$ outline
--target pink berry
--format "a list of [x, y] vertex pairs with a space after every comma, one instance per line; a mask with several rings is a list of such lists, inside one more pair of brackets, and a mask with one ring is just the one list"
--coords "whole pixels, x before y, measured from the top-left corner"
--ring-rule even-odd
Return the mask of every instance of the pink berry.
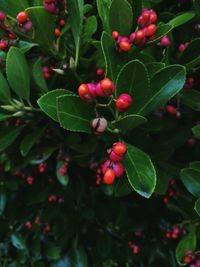
[[128, 94], [123, 94], [119, 95], [119, 96], [116, 101], [116, 107], [119, 112], [126, 111], [129, 109], [132, 103], [132, 97]]
[[1, 11], [0, 12], [0, 22], [4, 22], [5, 18], [6, 20], [6, 15]]
[[96, 118], [92, 120], [91, 125], [91, 126], [93, 130], [96, 135], [102, 135], [105, 131], [107, 127], [107, 120], [104, 118]]

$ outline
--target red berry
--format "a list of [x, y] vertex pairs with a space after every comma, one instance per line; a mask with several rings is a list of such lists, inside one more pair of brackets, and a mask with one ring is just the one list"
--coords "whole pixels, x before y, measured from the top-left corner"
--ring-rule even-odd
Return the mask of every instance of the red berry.
[[32, 185], [34, 182], [34, 178], [30, 176], [29, 177], [28, 176], [26, 180], [29, 185]]
[[28, 14], [27, 13], [23, 11], [23, 12], [18, 13], [17, 17], [16, 17], [19, 24], [24, 24], [28, 19]]
[[119, 33], [117, 31], [113, 31], [112, 34], [112, 38], [117, 39], [119, 37]]
[[167, 105], [166, 107], [166, 111], [170, 114], [172, 115], [176, 115], [177, 113], [177, 108], [171, 105]]
[[103, 163], [102, 168], [102, 173], [105, 174], [107, 170], [108, 169], [112, 169], [114, 172], [116, 177], [121, 177], [123, 175], [124, 171], [124, 167], [121, 163], [117, 162], [114, 162], [110, 160], [107, 160]]
[[7, 42], [3, 41], [0, 41], [0, 50], [5, 50], [9, 47], [8, 46]]
[[25, 223], [26, 228], [30, 230], [31, 228], [32, 230], [32, 222], [28, 221]]
[[109, 95], [113, 94], [114, 92], [115, 87], [112, 81], [108, 78], [104, 78], [100, 83], [102, 89], [106, 96]]
[[155, 24], [151, 24], [145, 28], [145, 34], [148, 38], [149, 37], [155, 34], [157, 28]]
[[113, 152], [117, 154], [118, 155], [124, 155], [125, 154], [127, 149], [124, 143], [118, 142], [119, 143], [115, 143], [113, 147]]
[[91, 96], [93, 95], [91, 95], [87, 84], [81, 84], [78, 89], [78, 93], [81, 99], [85, 101], [90, 101], [94, 99], [95, 98]]
[[116, 101], [116, 107], [119, 112], [123, 111], [127, 111], [129, 108], [132, 102], [132, 97], [130, 95], [126, 94], [121, 94]]
[[184, 263], [188, 263], [186, 264], [191, 263], [192, 260], [191, 257], [187, 256], [184, 258]]
[[155, 11], [151, 10], [150, 18], [149, 19], [150, 23], [155, 23], [157, 19], [157, 15]]
[[141, 42], [144, 38], [145, 37], [144, 30], [139, 30], [136, 32], [135, 41], [137, 43]]
[[104, 184], [108, 184], [109, 185], [114, 183], [115, 179], [115, 174], [113, 170], [111, 169], [107, 169], [104, 175], [103, 180]]
[[49, 72], [45, 72], [44, 71], [43, 76], [45, 79], [50, 79], [51, 78], [51, 74]]
[[62, 27], [66, 26], [65, 25], [65, 21], [66, 20], [62, 19], [59, 21], [59, 25]]
[[1, 11], [0, 12], [0, 22], [4, 22], [5, 18], [6, 20], [6, 15]]
[[118, 43], [121, 52], [129, 52], [131, 48], [131, 46], [130, 42], [126, 41], [121, 41], [120, 43], [119, 41], [119, 45]]
[[96, 73], [97, 76], [100, 76], [104, 74], [104, 70], [101, 68], [97, 68]]
[[60, 29], [56, 28], [54, 32], [55, 36], [57, 37], [61, 36], [59, 35], [61, 34]]

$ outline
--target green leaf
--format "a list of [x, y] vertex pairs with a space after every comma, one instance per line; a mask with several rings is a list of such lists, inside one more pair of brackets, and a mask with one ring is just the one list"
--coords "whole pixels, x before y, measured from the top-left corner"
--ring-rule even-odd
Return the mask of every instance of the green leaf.
[[103, 24], [103, 28], [106, 32], [110, 33], [109, 18], [109, 14], [110, 6], [112, 1], [110, 0], [97, 0], [97, 6], [98, 12]]
[[71, 267], [87, 267], [89, 266], [88, 263], [87, 255], [83, 247], [82, 246], [79, 246], [75, 247], [71, 255], [70, 261], [71, 259]]
[[132, 105], [129, 110], [129, 113], [132, 113], [138, 109], [139, 107], [144, 105], [146, 101], [144, 91], [148, 92], [150, 84], [149, 83], [148, 73], [146, 68], [144, 64], [141, 62], [137, 60], [133, 60], [128, 63], [124, 66], [122, 68], [119, 73], [117, 77], [116, 84], [116, 92], [117, 96], [122, 93], [126, 93], [131, 95], [133, 97], [133, 101]]
[[147, 45], [151, 45], [158, 42], [161, 38], [169, 33], [173, 28], [173, 26], [168, 24], [162, 24], [158, 26], [156, 32], [156, 38], [152, 41], [147, 42], [146, 46]]
[[184, 91], [181, 95], [180, 93], [180, 98], [182, 103], [197, 111], [200, 111], [200, 92], [196, 90], [191, 90], [191, 89], [187, 91]]
[[26, 9], [29, 5], [28, 1], [26, 0], [14, 1], [16, 0], [1, 0], [0, 3], [0, 10], [4, 11], [8, 14], [12, 15], [14, 17], [21, 11]]
[[119, 129], [123, 134], [125, 134], [129, 131], [130, 131], [135, 128], [147, 122], [147, 120], [146, 118], [139, 115], [128, 115], [116, 121], [114, 121], [112, 122], [112, 126]]
[[12, 234], [11, 237], [11, 242], [13, 246], [19, 250], [24, 250], [26, 249], [25, 240], [20, 236], [16, 234]]
[[200, 139], [200, 125], [196, 125], [196, 126], [192, 128], [192, 131], [195, 137], [195, 138]]
[[49, 258], [53, 260], [56, 260], [60, 258], [60, 249], [52, 243], [47, 243], [46, 245], [45, 243], [44, 249], [45, 255]]
[[200, 47], [200, 38], [197, 38], [193, 40], [186, 46], [186, 48], [182, 54], [181, 53], [180, 62], [181, 64], [185, 65], [187, 70], [192, 68], [199, 64], [200, 62], [200, 57], [199, 53]]
[[197, 240], [196, 237], [195, 231], [193, 231], [190, 233], [181, 240], [178, 244], [176, 248], [176, 258], [179, 264], [184, 265], [183, 260], [185, 256], [188, 251], [195, 251], [196, 247]]
[[184, 168], [186, 169], [182, 169], [180, 174], [181, 178], [182, 181], [185, 186], [189, 192], [193, 195], [198, 198], [200, 197], [200, 172], [194, 169], [190, 168]]
[[81, 36], [81, 43], [83, 44], [87, 44], [88, 46], [88, 41], [91, 39], [92, 35], [96, 32], [97, 28], [97, 20], [95, 16], [90, 16], [86, 21], [85, 25], [84, 23], [82, 38]]
[[123, 197], [128, 195], [133, 192], [133, 189], [128, 180], [126, 177], [121, 177], [121, 178], [116, 181], [118, 182], [115, 182], [114, 187], [114, 193], [115, 197]]
[[0, 72], [0, 101], [3, 102], [7, 103], [7, 104], [9, 103], [11, 99], [11, 95], [9, 86], [6, 79], [5, 79], [4, 75]]
[[64, 89], [56, 89], [54, 90], [49, 92], [44, 95], [38, 99], [37, 103], [44, 113], [50, 117], [54, 120], [58, 122], [57, 111], [56, 105], [56, 101], [57, 97], [59, 97], [65, 95], [73, 94], [72, 92]]
[[114, 83], [120, 70], [124, 64], [128, 61], [129, 61], [128, 58], [130, 57], [127, 53], [119, 54], [116, 50], [116, 45], [114, 40], [110, 35], [105, 32], [103, 32], [101, 40], [101, 44], [105, 61], [107, 77], [109, 77]]
[[82, 30], [83, 20], [84, 1], [82, 0], [70, 0], [68, 1], [69, 19], [69, 23], [70, 23], [76, 48], [75, 63], [77, 66], [78, 62], [80, 45], [80, 38]]
[[4, 187], [4, 185], [1, 185], [0, 188], [0, 217], [2, 215], [5, 209], [7, 197], [6, 199], [6, 193]]
[[83, 101], [78, 97], [76, 96], [68, 95], [66, 96], [62, 96], [58, 98], [57, 99], [57, 112], [60, 124], [63, 128], [71, 131], [91, 133], [91, 129], [90, 124], [91, 120], [95, 117], [94, 112], [91, 106]]
[[29, 152], [33, 146], [37, 141], [40, 137], [44, 130], [45, 129], [40, 130], [42, 129], [38, 129], [32, 132], [32, 133], [25, 136], [22, 141], [20, 145], [20, 151], [22, 156], [26, 156]]
[[156, 172], [152, 162], [150, 158], [146, 153], [132, 145], [126, 143], [127, 147], [127, 152], [125, 160], [125, 168], [128, 179], [131, 185], [137, 193], [146, 198], [150, 198], [152, 194], [154, 191], [156, 184]]
[[23, 129], [23, 125], [22, 127], [19, 127], [13, 130], [13, 128], [8, 127], [4, 129], [1, 129], [0, 134], [0, 151], [2, 151], [9, 147], [15, 140], [19, 135], [22, 129]]
[[143, 92], [146, 97], [145, 98], [145, 103], [138, 108], [137, 113], [144, 116], [162, 106], [179, 92], [183, 87], [185, 83], [186, 78], [186, 74], [185, 69], [183, 66], [179, 65], [171, 65], [173, 66], [168, 66], [164, 68], [155, 74], [151, 80], [150, 91]]
[[52, 50], [54, 50], [54, 41], [55, 37], [54, 32], [56, 25], [55, 20], [55, 16], [51, 14], [42, 7], [31, 7], [25, 10], [28, 14], [33, 23], [34, 29], [34, 38], [33, 42], [40, 44], [43, 47], [47, 50], [47, 49]]
[[30, 93], [30, 77], [29, 68], [25, 57], [23, 53], [19, 49], [15, 47], [11, 47], [9, 50], [7, 57], [6, 68], [7, 75], [8, 81], [13, 91], [19, 96], [27, 100], [29, 99]]
[[174, 28], [182, 25], [194, 18], [195, 14], [193, 11], [189, 11], [187, 12], [182, 13], [184, 14], [177, 15], [171, 20], [167, 23], [173, 26]]
[[63, 186], [67, 186], [69, 181], [69, 176], [67, 174], [63, 176], [60, 175], [59, 171], [62, 166], [63, 168], [63, 161], [59, 161], [57, 162], [56, 171], [56, 175], [58, 180]]
[[133, 12], [133, 20], [132, 24], [135, 29], [137, 25], [137, 20], [140, 15], [142, 11], [142, 0], [129, 0], [127, 1], [131, 4]]
[[195, 204], [194, 208], [198, 215], [200, 216], [200, 197], [195, 203]]
[[118, 31], [120, 35], [125, 36], [130, 34], [133, 22], [133, 13], [131, 5], [125, 0], [113, 0], [110, 7], [109, 18], [110, 25], [111, 31]]
[[165, 67], [165, 64], [161, 62], [150, 62], [152, 63], [147, 63], [146, 66], [148, 73], [150, 79], [159, 71]]
[[48, 90], [47, 84], [44, 78], [42, 68], [42, 62], [41, 58], [38, 58], [38, 59], [35, 63], [33, 67], [33, 75], [35, 83], [45, 92], [49, 91]]

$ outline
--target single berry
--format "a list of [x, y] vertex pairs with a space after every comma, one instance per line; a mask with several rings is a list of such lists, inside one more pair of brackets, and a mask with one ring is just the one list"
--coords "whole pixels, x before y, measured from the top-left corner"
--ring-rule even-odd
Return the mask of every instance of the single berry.
[[32, 226], [32, 222], [28, 221], [25, 223], [25, 225], [28, 230], [31, 230], [33, 225]]
[[121, 41], [120, 43], [119, 41], [118, 47], [119, 45], [120, 52], [129, 52], [131, 48], [131, 44], [130, 41]]
[[61, 33], [60, 30], [61, 29], [56, 28], [55, 29], [54, 33], [56, 37], [59, 37]]
[[111, 161], [117, 162], [123, 160], [124, 155], [126, 152], [126, 147], [123, 143], [119, 142], [117, 144], [116, 142], [110, 150], [109, 153], [109, 157]]
[[18, 13], [17, 17], [16, 17], [19, 24], [24, 24], [28, 19], [28, 14], [27, 13], [23, 11], [23, 12]]
[[113, 31], [112, 34], [112, 38], [117, 39], [118, 39], [119, 35], [119, 34], [117, 31]]
[[171, 114], [172, 115], [176, 115], [177, 113], [177, 108], [171, 105], [167, 105], [166, 108], [167, 113]]
[[165, 48], [169, 46], [170, 46], [171, 43], [169, 38], [166, 34], [165, 36], [161, 38], [160, 42], [158, 44], [160, 47]]
[[1, 10], [0, 12], [0, 22], [4, 22], [6, 18], [6, 16]]
[[0, 50], [6, 50], [8, 47], [8, 45], [6, 41], [1, 40], [0, 43]]
[[59, 25], [62, 27], [66, 26], [65, 25], [65, 21], [66, 20], [62, 19], [59, 21]]
[[31, 176], [29, 176], [29, 178], [28, 176], [26, 180], [29, 185], [32, 185], [34, 182], [34, 178]]
[[151, 24], [145, 28], [144, 31], [146, 36], [149, 37], [150, 37], [155, 34], [157, 28], [155, 24]]
[[132, 103], [132, 97], [130, 95], [126, 94], [123, 94], [119, 95], [119, 96], [116, 101], [116, 107], [119, 112], [123, 111], [127, 111], [131, 105]]
[[91, 121], [91, 126], [95, 135], [102, 135], [105, 131], [107, 127], [107, 120], [104, 118], [96, 118]]
[[115, 179], [115, 174], [113, 170], [111, 169], [107, 169], [104, 175], [103, 180], [104, 184], [108, 184], [109, 185], [114, 183]]
[[87, 84], [81, 84], [78, 89], [78, 93], [81, 99], [85, 101], [89, 101], [88, 102], [93, 100], [95, 98], [91, 96], [93, 95], [91, 95]]
[[96, 94], [99, 96], [103, 97], [107, 97], [113, 94], [115, 89], [114, 83], [108, 78], [104, 78], [103, 80], [99, 82], [96, 86]]

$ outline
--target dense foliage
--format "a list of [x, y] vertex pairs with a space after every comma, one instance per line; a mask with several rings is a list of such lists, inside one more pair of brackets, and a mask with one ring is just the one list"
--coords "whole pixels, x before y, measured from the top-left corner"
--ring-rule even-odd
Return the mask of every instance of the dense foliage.
[[47, 267], [110, 267], [114, 266], [163, 267], [186, 265], [192, 267], [200, 266], [199, 244], [200, 232], [200, 93], [200, 0], [176, 0], [89, 0], [0, 0], [0, 196], [0, 267]]

